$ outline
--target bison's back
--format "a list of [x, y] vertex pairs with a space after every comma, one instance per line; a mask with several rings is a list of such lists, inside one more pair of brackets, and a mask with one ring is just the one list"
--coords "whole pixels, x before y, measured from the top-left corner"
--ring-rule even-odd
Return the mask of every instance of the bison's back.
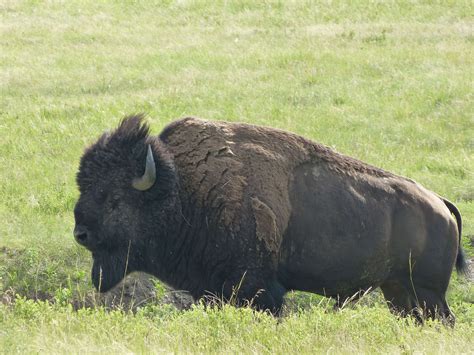
[[177, 170], [186, 196], [192, 197], [199, 206], [209, 208], [213, 211], [211, 218], [213, 223], [224, 225], [238, 232], [242, 214], [263, 204], [274, 217], [279, 235], [286, 229], [291, 210], [288, 192], [288, 183], [294, 168], [311, 158], [310, 142], [301, 137], [274, 129], [249, 125], [206, 121], [194, 118], [186, 118], [172, 124], [164, 130], [160, 137], [166, 143], [174, 157]]
[[[337, 174], [348, 175], [359, 173], [365, 173], [375, 176], [394, 176], [389, 173], [352, 158], [340, 154], [321, 144], [316, 143], [297, 135], [276, 129], [245, 124], [202, 120], [195, 118], [187, 118], [174, 122], [164, 129], [160, 137], [167, 145], [174, 156], [179, 175], [187, 194], [192, 195], [201, 203], [214, 207], [224, 202], [227, 210], [222, 215], [220, 221], [226, 224], [233, 223], [242, 210], [252, 197], [256, 197], [263, 202], [275, 213], [280, 232], [285, 230], [291, 211], [288, 189], [290, 179], [295, 168], [303, 164], [313, 162], [324, 162], [328, 168]], [[225, 196], [225, 201], [219, 200]]]

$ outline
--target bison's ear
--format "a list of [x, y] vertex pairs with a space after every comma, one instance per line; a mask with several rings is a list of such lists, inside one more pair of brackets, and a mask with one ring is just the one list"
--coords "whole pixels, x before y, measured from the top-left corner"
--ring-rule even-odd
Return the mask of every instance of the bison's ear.
[[132, 182], [132, 186], [136, 189], [141, 191], [145, 191], [151, 188], [154, 184], [156, 180], [156, 167], [154, 159], [152, 150], [150, 145], [148, 145], [147, 152], [145, 167], [145, 173], [140, 177], [134, 178]]

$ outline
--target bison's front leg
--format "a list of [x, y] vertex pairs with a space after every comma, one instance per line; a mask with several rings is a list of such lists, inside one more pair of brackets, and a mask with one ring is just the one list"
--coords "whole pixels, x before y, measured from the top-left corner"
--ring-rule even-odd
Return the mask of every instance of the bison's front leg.
[[276, 316], [280, 315], [283, 303], [284, 296], [287, 291], [276, 279], [272, 278], [267, 280], [263, 279], [260, 272], [256, 271], [244, 271], [231, 282], [226, 282], [223, 288], [223, 299], [239, 307], [249, 306], [258, 311], [269, 311]]
[[278, 227], [275, 213], [269, 206], [256, 196], [253, 196], [250, 202], [254, 224], [251, 228], [249, 239], [256, 243], [255, 254], [250, 258], [257, 263], [256, 267], [237, 274], [237, 281], [236, 297], [241, 304], [248, 304], [255, 309], [265, 311], [269, 311], [275, 315], [279, 315], [283, 304], [283, 298], [287, 290], [277, 279], [274, 274], [277, 267], [277, 262], [281, 244], [282, 236]]
[[245, 270], [235, 271], [232, 276], [228, 274], [226, 278], [214, 283], [213, 291], [208, 290], [203, 298], [206, 304], [214, 305], [219, 304], [223, 301], [238, 307], [249, 307], [261, 311], [268, 311], [277, 316], [279, 315], [283, 304], [283, 298], [287, 290], [274, 278], [270, 276], [265, 277], [262, 270], [253, 269], [251, 270]]

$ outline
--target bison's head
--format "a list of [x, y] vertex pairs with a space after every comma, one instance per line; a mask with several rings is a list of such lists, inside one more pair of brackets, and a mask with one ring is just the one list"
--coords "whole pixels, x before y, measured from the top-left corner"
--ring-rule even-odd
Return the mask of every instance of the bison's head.
[[104, 292], [116, 285], [130, 271], [148, 271], [149, 265], [157, 255], [151, 256], [149, 251], [159, 249], [162, 236], [168, 232], [177, 207], [177, 180], [172, 159], [159, 139], [149, 135], [149, 128], [143, 121], [143, 116], [131, 116], [124, 119], [114, 132], [103, 134], [96, 143], [87, 149], [81, 159], [77, 180], [80, 196], [74, 210], [75, 222], [74, 236], [77, 242], [91, 251], [93, 256], [92, 279], [96, 288]]

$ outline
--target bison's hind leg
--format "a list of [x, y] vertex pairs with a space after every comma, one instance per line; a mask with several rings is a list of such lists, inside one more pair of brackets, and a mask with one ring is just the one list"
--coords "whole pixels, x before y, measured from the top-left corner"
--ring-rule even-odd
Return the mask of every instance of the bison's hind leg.
[[392, 280], [386, 282], [381, 286], [384, 296], [391, 311], [397, 315], [406, 316], [414, 316], [419, 323], [423, 323], [424, 319], [440, 319], [446, 325], [454, 326], [455, 318], [448, 305], [445, 299], [445, 291], [435, 290], [427, 287], [417, 286], [408, 280]]
[[423, 318], [439, 319], [446, 325], [454, 326], [455, 322], [455, 318], [454, 314], [450, 310], [445, 298], [445, 292], [441, 293], [431, 289], [422, 287], [416, 287], [416, 294], [421, 308], [423, 312]]

